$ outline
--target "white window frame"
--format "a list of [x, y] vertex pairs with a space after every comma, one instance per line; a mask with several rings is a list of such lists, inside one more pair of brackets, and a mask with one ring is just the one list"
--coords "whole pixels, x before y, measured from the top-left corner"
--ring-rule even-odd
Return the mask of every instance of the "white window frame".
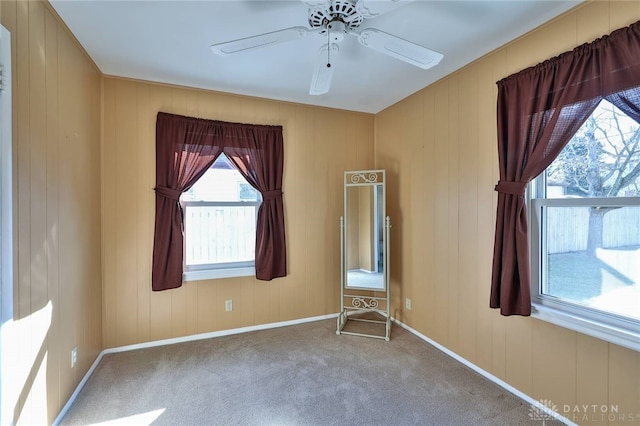
[[16, 376], [11, 374], [11, 369], [16, 367], [10, 363], [15, 358], [14, 354], [15, 335], [12, 331], [13, 315], [13, 265], [14, 257], [13, 248], [14, 244], [13, 223], [13, 161], [12, 136], [12, 113], [11, 34], [4, 26], [0, 24], [0, 237], [0, 375], [3, 379], [0, 383], [0, 424], [12, 424], [14, 406], [16, 402], [8, 379]]
[[601, 311], [541, 293], [545, 273], [542, 259], [545, 254], [544, 213], [545, 207], [586, 206], [640, 206], [640, 197], [580, 198], [545, 198], [546, 173], [543, 173], [529, 184], [526, 198], [529, 209], [529, 224], [531, 267], [531, 285], [532, 317], [542, 320], [640, 352], [640, 321], [636, 321], [630, 318]]
[[[183, 282], [238, 277], [249, 276], [255, 276], [255, 259], [251, 261], [221, 263], [211, 264], [187, 265], [185, 255], [183, 267]], [[185, 213], [189, 207], [243, 207], [254, 206], [257, 221], [258, 210], [262, 202], [260, 194], [259, 199], [255, 201], [189, 201], [181, 200], [181, 205]], [[186, 248], [186, 234], [183, 241]]]

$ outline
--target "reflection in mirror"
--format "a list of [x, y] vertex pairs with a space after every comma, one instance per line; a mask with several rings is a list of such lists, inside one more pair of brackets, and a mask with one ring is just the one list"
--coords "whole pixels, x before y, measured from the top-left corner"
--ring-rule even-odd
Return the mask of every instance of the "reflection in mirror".
[[383, 251], [384, 243], [383, 238], [384, 232], [384, 192], [382, 184], [370, 184], [372, 185], [350, 186], [345, 188], [346, 226], [346, 262], [347, 270], [346, 287], [355, 288], [381, 290], [385, 289], [383, 264], [384, 266]]

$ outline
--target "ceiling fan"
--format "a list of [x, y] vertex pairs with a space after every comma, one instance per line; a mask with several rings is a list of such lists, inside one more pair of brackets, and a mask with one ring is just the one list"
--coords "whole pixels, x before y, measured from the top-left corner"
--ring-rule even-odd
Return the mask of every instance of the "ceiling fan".
[[343, 40], [345, 35], [355, 36], [360, 44], [423, 69], [428, 69], [438, 64], [444, 55], [417, 44], [374, 28], [360, 29], [361, 24], [367, 19], [374, 18], [412, 0], [300, 0], [309, 6], [309, 27], [297, 26], [226, 42], [211, 45], [212, 52], [219, 55], [229, 55], [300, 39], [311, 33], [326, 37], [327, 42], [319, 50], [309, 92], [312, 95], [320, 95], [329, 92], [333, 71], [331, 61], [337, 57], [339, 52], [339, 43]]

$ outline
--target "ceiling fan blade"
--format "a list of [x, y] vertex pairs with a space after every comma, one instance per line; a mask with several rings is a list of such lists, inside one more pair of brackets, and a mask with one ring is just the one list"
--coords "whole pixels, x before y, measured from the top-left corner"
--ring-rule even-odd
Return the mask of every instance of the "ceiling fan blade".
[[374, 18], [380, 15], [388, 12], [415, 0], [358, 0], [355, 6], [357, 11], [366, 19]]
[[211, 49], [215, 54], [222, 55], [227, 55], [268, 46], [282, 43], [302, 38], [306, 36], [309, 31], [306, 27], [293, 27], [276, 31], [226, 42], [210, 45]]
[[333, 64], [331, 62], [338, 56], [339, 48], [336, 43], [329, 45], [326, 44], [321, 47], [319, 51], [310, 87], [309, 94], [312, 95], [319, 95], [327, 93], [330, 87], [334, 68]]
[[316, 10], [326, 10], [330, 8], [331, 2], [330, 0], [300, 0], [304, 3], [310, 8]]
[[357, 37], [360, 44], [408, 63], [419, 67], [423, 69], [428, 69], [438, 64], [444, 56], [439, 53], [412, 42], [387, 33], [377, 29], [365, 29], [358, 33], [354, 33]]

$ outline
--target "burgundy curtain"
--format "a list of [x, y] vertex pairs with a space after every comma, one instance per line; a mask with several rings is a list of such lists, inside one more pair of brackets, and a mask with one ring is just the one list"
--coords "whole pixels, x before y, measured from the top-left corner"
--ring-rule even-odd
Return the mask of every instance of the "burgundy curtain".
[[175, 288], [182, 286], [183, 262], [183, 217], [179, 199], [181, 194], [192, 186], [211, 166], [217, 157], [223, 152], [227, 154], [251, 184], [262, 193], [263, 202], [259, 209], [257, 221], [256, 256], [256, 278], [263, 280], [268, 280], [286, 275], [286, 256], [283, 201], [282, 197], [283, 147], [282, 127], [231, 123], [182, 116], [159, 112], [156, 124], [156, 212], [152, 269], [152, 290], [157, 291]]
[[283, 200], [282, 193], [283, 163], [284, 157], [283, 153], [282, 132], [266, 132], [256, 133], [254, 129], [250, 129], [243, 125], [229, 125], [225, 129], [231, 139], [242, 140], [244, 146], [231, 146], [225, 147], [224, 151], [248, 182], [261, 193], [263, 200], [259, 208], [257, 217], [255, 258], [256, 278], [262, 280], [270, 280], [276, 277], [282, 277], [286, 275], [285, 237]]
[[500, 179], [495, 189], [498, 193], [497, 213], [490, 306], [500, 309], [502, 315], [531, 315], [529, 248], [527, 218], [524, 195], [527, 184], [549, 166], [602, 99], [606, 99], [640, 122], [640, 21], [599, 39], [506, 78], [498, 82], [497, 118], [499, 167]]

